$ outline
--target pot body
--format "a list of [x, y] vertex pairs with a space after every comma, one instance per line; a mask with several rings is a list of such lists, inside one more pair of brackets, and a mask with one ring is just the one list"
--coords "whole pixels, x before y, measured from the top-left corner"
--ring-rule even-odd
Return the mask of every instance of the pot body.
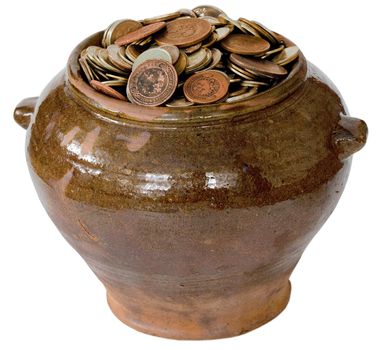
[[364, 143], [367, 130], [363, 122], [345, 118], [347, 111], [336, 89], [318, 69], [309, 63], [306, 77], [302, 85], [284, 100], [267, 108], [220, 121], [211, 125], [158, 126], [147, 123], [118, 122], [104, 115], [101, 110], [87, 107], [71, 94], [64, 71], [57, 75], [38, 99], [33, 114], [24, 105], [18, 108], [19, 114], [31, 118], [27, 133], [26, 153], [31, 175], [40, 199], [49, 215], [67, 241], [75, 248], [106, 287], [110, 306], [117, 317], [132, 327], [154, 335], [180, 339], [204, 339], [226, 337], [241, 334], [257, 327], [273, 318], [285, 308], [290, 294], [289, 277], [307, 245], [334, 209], [346, 183], [351, 163], [350, 155]]

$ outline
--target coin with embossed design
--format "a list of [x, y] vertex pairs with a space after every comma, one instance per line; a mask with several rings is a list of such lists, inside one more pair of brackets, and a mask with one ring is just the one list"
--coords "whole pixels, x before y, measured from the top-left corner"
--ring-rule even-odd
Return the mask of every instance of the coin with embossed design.
[[228, 76], [224, 73], [220, 71], [214, 70], [209, 70], [197, 73], [188, 78], [185, 83], [183, 87], [183, 91], [187, 99], [192, 102], [202, 104], [207, 104], [216, 102], [220, 100], [225, 97], [228, 91], [229, 85], [229, 80]]
[[212, 31], [212, 27], [210, 23], [205, 20], [194, 18], [186, 18], [184, 19], [177, 19], [173, 21], [167, 23], [165, 30], [155, 35], [155, 39], [158, 44], [161, 45], [165, 44], [174, 45], [178, 47], [186, 47], [191, 46], [201, 41], [209, 36]]
[[140, 64], [132, 73], [129, 78], [127, 88], [127, 97], [133, 102], [140, 105], [153, 106], [158, 106], [168, 101], [175, 92], [178, 82], [178, 75], [173, 65], [163, 60], [149, 60]]

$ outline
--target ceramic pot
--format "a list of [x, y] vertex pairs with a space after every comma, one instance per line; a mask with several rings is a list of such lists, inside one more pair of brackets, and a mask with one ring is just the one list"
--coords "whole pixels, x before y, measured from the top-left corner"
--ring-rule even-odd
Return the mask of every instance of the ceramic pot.
[[54, 78], [38, 98], [26, 99], [16, 107], [14, 119], [27, 130], [26, 154], [31, 176], [40, 199], [49, 215], [64, 237], [84, 259], [106, 288], [110, 307], [120, 320], [136, 329], [150, 334], [177, 339], [206, 339], [234, 336], [251, 330], [271, 320], [285, 308], [290, 296], [290, 275], [307, 245], [333, 211], [345, 186], [350, 168], [352, 154], [362, 148], [366, 141], [367, 127], [362, 120], [351, 118], [337, 89], [324, 74], [301, 55], [293, 70], [283, 82], [247, 101], [185, 108], [144, 107], [113, 99], [94, 91], [81, 77], [77, 59], [81, 50], [88, 45], [100, 43], [101, 32], [81, 42], [70, 56], [67, 67]]

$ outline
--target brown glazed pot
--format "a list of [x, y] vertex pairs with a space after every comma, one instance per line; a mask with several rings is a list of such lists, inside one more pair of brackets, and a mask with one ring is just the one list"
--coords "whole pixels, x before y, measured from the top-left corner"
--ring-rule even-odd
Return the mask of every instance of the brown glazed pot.
[[67, 68], [56, 76], [39, 97], [22, 101], [15, 110], [15, 120], [27, 130], [26, 152], [31, 176], [39, 196], [47, 212], [67, 241], [75, 248], [106, 287], [110, 307], [118, 318], [135, 329], [154, 335], [179, 339], [205, 339], [235, 336], [256, 328], [274, 318], [285, 308], [290, 296], [290, 275], [308, 244], [335, 208], [346, 183], [353, 153], [362, 148], [366, 141], [367, 127], [363, 121], [349, 117], [341, 96], [327, 77], [301, 55], [292, 72], [283, 82], [247, 101], [185, 108], [143, 107], [110, 98], [95, 91], [82, 79], [77, 60], [80, 50], [91, 44], [99, 44], [101, 32], [85, 40], [75, 48], [69, 59]]

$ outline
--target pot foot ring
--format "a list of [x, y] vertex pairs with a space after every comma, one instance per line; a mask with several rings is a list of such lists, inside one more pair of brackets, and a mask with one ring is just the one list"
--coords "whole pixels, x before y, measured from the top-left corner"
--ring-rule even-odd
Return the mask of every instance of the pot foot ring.
[[240, 335], [259, 327], [273, 319], [283, 311], [288, 303], [291, 290], [291, 283], [287, 280], [279, 285], [275, 283], [234, 295], [205, 300], [195, 297], [186, 303], [171, 302], [149, 297], [141, 298], [141, 293], [136, 297], [132, 294], [115, 292], [108, 288], [107, 295], [108, 304], [116, 317], [125, 324], [137, 330], [151, 335], [174, 339], [183, 339], [192, 340], [225, 338]]

